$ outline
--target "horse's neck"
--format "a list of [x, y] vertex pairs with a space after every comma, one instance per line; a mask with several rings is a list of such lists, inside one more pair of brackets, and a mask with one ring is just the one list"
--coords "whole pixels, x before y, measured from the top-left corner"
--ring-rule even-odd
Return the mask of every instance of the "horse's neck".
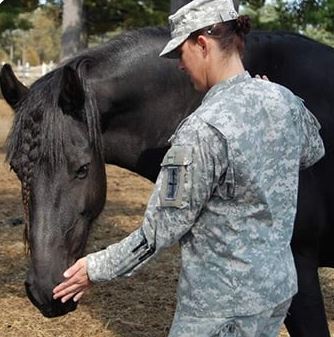
[[[185, 84], [182, 80], [168, 92], [159, 86], [163, 81], [157, 80], [156, 90], [149, 96], [142, 96], [138, 97], [136, 93], [132, 93], [129, 97], [134, 97], [123, 102], [118, 102], [118, 106], [110, 105], [107, 110], [103, 112], [101, 117], [105, 158], [106, 163], [113, 164], [128, 169], [141, 175], [153, 181], [155, 181], [160, 169], [160, 164], [164, 155], [170, 146], [168, 141], [180, 122], [199, 104], [199, 95], [195, 93], [192, 89], [186, 88], [190, 84]], [[101, 101], [107, 102], [107, 99], [100, 97]]]

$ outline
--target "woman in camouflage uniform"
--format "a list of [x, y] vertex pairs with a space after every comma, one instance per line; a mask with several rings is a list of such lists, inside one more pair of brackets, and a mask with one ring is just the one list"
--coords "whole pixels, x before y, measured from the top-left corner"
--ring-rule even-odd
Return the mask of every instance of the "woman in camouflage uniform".
[[241, 59], [245, 34], [250, 30], [247, 18], [238, 15], [231, 0], [194, 0], [170, 17], [171, 39], [160, 56], [180, 58], [180, 66], [190, 77], [196, 89], [207, 92], [200, 107], [182, 122], [171, 139], [171, 147], [162, 162], [162, 168], [146, 210], [142, 226], [122, 241], [81, 259], [64, 274], [66, 280], [56, 288], [54, 298], [79, 300], [85, 290], [93, 283], [130, 275], [164, 248], [180, 241], [182, 258], [176, 311], [169, 337], [195, 337], [216, 336], [273, 337], [277, 336], [293, 296], [297, 291], [296, 273], [290, 243], [296, 211], [299, 170], [315, 163], [324, 155], [324, 148], [319, 133], [320, 126], [315, 118], [304, 106], [302, 100], [280, 85], [251, 77], [244, 68]]

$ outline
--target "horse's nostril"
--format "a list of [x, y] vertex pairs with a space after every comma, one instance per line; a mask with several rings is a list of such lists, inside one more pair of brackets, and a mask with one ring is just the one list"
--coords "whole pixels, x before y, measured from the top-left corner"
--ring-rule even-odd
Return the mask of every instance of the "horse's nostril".
[[27, 295], [29, 299], [32, 303], [35, 306], [40, 309], [41, 305], [42, 305], [40, 300], [36, 297], [37, 295], [38, 294], [36, 292], [33, 291], [32, 286], [29, 282], [26, 281], [25, 283], [25, 287]]

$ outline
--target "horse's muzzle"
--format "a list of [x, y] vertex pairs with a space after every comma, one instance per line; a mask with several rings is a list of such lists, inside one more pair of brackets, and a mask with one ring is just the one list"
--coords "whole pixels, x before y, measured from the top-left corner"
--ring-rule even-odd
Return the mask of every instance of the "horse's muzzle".
[[65, 303], [63, 303], [59, 300], [54, 300], [52, 297], [52, 293], [48, 296], [41, 296], [39, 291], [32, 285], [26, 281], [25, 284], [26, 292], [28, 297], [34, 306], [36, 306], [44, 316], [49, 318], [63, 316], [70, 312], [75, 310], [78, 304], [72, 300], [73, 299], [69, 300]]

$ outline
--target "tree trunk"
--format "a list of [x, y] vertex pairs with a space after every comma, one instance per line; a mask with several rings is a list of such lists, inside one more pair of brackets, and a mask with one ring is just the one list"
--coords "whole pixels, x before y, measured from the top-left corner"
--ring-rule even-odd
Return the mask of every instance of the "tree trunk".
[[84, 37], [83, 10], [83, 0], [64, 0], [63, 5], [62, 33], [61, 46], [62, 49], [61, 54], [62, 59], [70, 57], [74, 55], [78, 52], [85, 47]]

